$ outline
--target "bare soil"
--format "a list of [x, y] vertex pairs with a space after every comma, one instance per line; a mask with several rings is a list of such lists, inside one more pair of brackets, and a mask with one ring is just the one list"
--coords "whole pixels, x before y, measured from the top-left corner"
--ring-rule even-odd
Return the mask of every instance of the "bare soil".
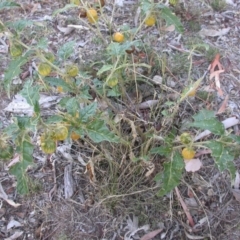
[[[131, 165], [132, 170], [122, 177], [121, 173], [128, 164], [123, 165], [118, 168], [120, 179], [112, 179], [109, 175], [107, 160], [94, 159], [97, 182], [93, 183], [81, 161], [89, 159], [92, 150], [81, 140], [70, 146], [73, 162], [60, 153], [53, 154], [50, 159], [43, 155], [36, 144], [34, 156], [34, 165], [28, 170], [28, 174], [33, 184], [33, 192], [27, 196], [19, 196], [16, 191], [16, 181], [13, 176], [9, 175], [6, 163], [1, 163], [0, 177], [2, 186], [8, 197], [21, 205], [15, 208], [2, 200], [0, 211], [0, 239], [83, 240], [98, 239], [115, 240], [140, 239], [145, 233], [141, 230], [131, 237], [131, 233], [138, 228], [149, 225], [148, 232], [162, 228], [162, 232], [150, 239], [164, 239], [168, 240], [189, 239], [235, 240], [240, 239], [240, 208], [239, 201], [233, 196], [230, 176], [228, 172], [218, 172], [213, 160], [207, 155], [203, 160], [204, 166], [196, 173], [185, 173], [183, 180], [179, 188], [181, 195], [187, 205], [196, 225], [191, 228], [175, 192], [163, 197], [157, 197], [158, 187], [153, 180], [153, 175], [149, 178], [144, 177], [149, 168], [143, 163]], [[225, 95], [229, 96], [227, 111], [220, 117], [223, 121], [226, 116], [240, 116], [240, 2], [234, 0], [221, 11], [216, 11], [211, 8], [208, 1], [186, 1], [182, 0], [179, 8], [173, 9], [184, 25], [185, 32], [182, 36], [174, 31], [165, 32], [163, 36], [160, 30], [161, 26], [148, 28], [144, 27], [136, 37], [147, 43], [161, 56], [166, 55], [169, 72], [169, 86], [177, 91], [178, 87], [184, 85], [184, 81], [188, 73], [188, 64], [187, 53], [183, 56], [183, 50], [190, 50], [195, 43], [206, 43], [221, 53], [221, 61], [225, 71], [221, 80], [221, 86]], [[76, 29], [66, 35], [58, 27], [66, 27], [68, 23], [85, 26], [77, 17], [77, 10], [70, 10], [53, 17], [51, 16], [55, 10], [63, 7], [66, 3], [62, 1], [15, 1], [22, 4], [22, 9], [17, 8], [9, 11], [0, 11], [0, 18], [3, 22], [21, 19], [32, 20], [44, 25], [43, 30], [39, 31], [28, 29], [23, 40], [27, 44], [31, 44], [44, 34], [48, 39], [51, 50], [56, 53], [59, 47], [68, 41], [76, 40], [77, 44], [74, 55], [72, 59], [84, 69], [91, 63], [101, 60], [99, 39], [90, 29], [86, 30]], [[124, 1], [123, 7], [114, 6], [114, 1], [107, 1], [103, 11], [106, 16], [110, 16], [112, 9], [117, 8], [112, 25], [113, 31], [126, 22], [133, 27], [139, 5], [138, 1]], [[192, 76], [197, 79], [204, 73], [216, 54], [207, 54], [194, 57]], [[7, 38], [0, 35], [0, 79], [2, 80], [9, 63], [9, 56], [4, 44], [8, 44]], [[3, 126], [8, 126], [14, 114], [2, 110], [12, 101], [1, 89], [0, 110], [0, 120]], [[65, 199], [64, 179], [66, 166], [70, 171], [74, 187], [74, 195], [69, 199]], [[213, 37], [201, 35], [200, 30], [207, 29], [217, 30], [229, 28], [228, 33]], [[212, 104], [211, 109], [217, 110], [225, 98], [217, 97]], [[102, 34], [108, 39], [112, 36], [105, 24], [101, 24]], [[154, 159], [155, 172], [162, 169], [162, 159]], [[144, 84], [143, 98], [147, 99], [149, 93], [154, 94], [156, 89], [146, 89]], [[197, 99], [193, 99], [191, 103], [195, 112], [199, 108]], [[106, 153], [110, 153], [114, 148], [106, 144]], [[122, 154], [120, 160], [124, 162], [124, 150], [120, 149], [118, 155]], [[161, 75], [157, 68], [154, 73], [148, 74], [151, 78], [155, 75]], [[235, 159], [235, 165], [240, 171], [240, 159]], [[17, 221], [19, 225], [8, 227], [13, 220]], [[16, 233], [20, 233], [18, 238], [9, 238]], [[239, 125], [233, 130], [239, 133]], [[189, 118], [188, 113], [182, 118]], [[116, 183], [118, 191], [114, 192]]]

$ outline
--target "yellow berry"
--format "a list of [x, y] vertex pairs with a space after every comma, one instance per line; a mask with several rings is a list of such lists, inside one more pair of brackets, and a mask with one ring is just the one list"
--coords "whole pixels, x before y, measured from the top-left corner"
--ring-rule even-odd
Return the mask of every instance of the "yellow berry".
[[77, 76], [79, 71], [78, 66], [74, 65], [68, 65], [66, 68], [66, 72], [68, 76], [72, 77], [76, 77]]
[[122, 33], [118, 32], [117, 32], [115, 33], [114, 33], [113, 37], [113, 41], [120, 43], [124, 41], [124, 35]]
[[64, 92], [62, 86], [57, 86], [57, 92], [61, 93]]
[[88, 9], [87, 12], [87, 18], [90, 23], [96, 23], [98, 19], [98, 15], [96, 10], [92, 8], [90, 9]]
[[155, 25], [156, 21], [156, 19], [154, 15], [149, 15], [145, 20], [145, 22], [144, 22], [147, 26], [151, 26]]
[[112, 88], [113, 87], [117, 85], [118, 83], [118, 79], [116, 78], [112, 78], [107, 81], [107, 85]]
[[40, 63], [38, 67], [38, 71], [40, 75], [44, 76], [48, 76], [51, 72], [51, 66], [49, 64], [45, 63]]
[[54, 129], [52, 135], [52, 139], [54, 140], [61, 141], [65, 140], [68, 136], [68, 128], [66, 126], [62, 125], [57, 125]]
[[78, 5], [79, 7], [80, 3], [80, 0], [70, 0], [70, 3], [73, 4]]
[[184, 159], [189, 160], [193, 159], [195, 155], [195, 151], [193, 149], [189, 148], [184, 148], [182, 151], [182, 155]]
[[73, 131], [71, 134], [71, 139], [75, 141], [79, 139], [80, 139], [80, 135], [78, 134]]
[[192, 142], [192, 138], [190, 134], [186, 132], [182, 133], [180, 136], [180, 140], [182, 144], [188, 144]]
[[52, 139], [51, 138], [49, 133], [45, 132], [41, 135], [40, 139], [40, 143], [41, 149], [44, 153], [49, 154], [51, 154], [55, 152], [56, 148], [56, 142]]
[[172, 6], [176, 6], [178, 4], [178, 0], [169, 0], [169, 2]]
[[22, 51], [22, 46], [18, 44], [14, 44], [10, 46], [10, 53], [13, 58], [14, 56], [14, 58], [19, 56], [22, 55], [23, 49]]

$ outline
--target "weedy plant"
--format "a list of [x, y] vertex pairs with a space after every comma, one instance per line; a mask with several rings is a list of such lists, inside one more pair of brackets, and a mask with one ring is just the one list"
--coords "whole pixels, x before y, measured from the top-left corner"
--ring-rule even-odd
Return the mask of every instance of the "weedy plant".
[[[34, 26], [34, 22], [23, 20], [4, 23], [0, 22], [1, 33], [9, 39], [9, 55], [11, 60], [4, 74], [4, 88], [8, 95], [11, 95], [12, 80], [21, 73], [21, 67], [34, 60], [37, 66], [32, 76], [27, 79], [19, 93], [24, 97], [33, 109], [33, 113], [29, 116], [17, 116], [13, 118], [13, 122], [6, 128], [1, 130], [0, 143], [0, 157], [3, 161], [12, 159], [15, 151], [17, 160], [9, 171], [17, 177], [17, 189], [19, 193], [24, 194], [29, 192], [29, 179], [26, 173], [27, 167], [33, 163], [33, 155], [35, 144], [34, 136], [38, 135], [40, 139], [40, 149], [47, 154], [52, 154], [56, 151], [59, 141], [81, 139], [95, 145], [105, 141], [125, 150], [129, 159], [136, 162], [141, 161], [151, 161], [156, 154], [164, 156], [164, 170], [156, 175], [155, 180], [161, 182], [161, 189], [158, 195], [163, 195], [167, 193], [180, 183], [185, 164], [184, 160], [191, 161], [199, 150], [207, 148], [211, 150], [211, 154], [220, 170], [228, 170], [234, 176], [234, 169], [233, 160], [238, 154], [240, 138], [226, 131], [223, 124], [217, 120], [213, 111], [203, 110], [193, 116], [193, 121], [189, 124], [190, 130], [180, 135], [172, 127], [182, 103], [190, 97], [194, 97], [206, 74], [195, 82], [191, 80], [191, 65], [190, 61], [188, 85], [179, 96], [175, 102], [166, 102], [167, 109], [161, 112], [169, 126], [161, 133], [149, 128], [144, 134], [134, 120], [123, 116], [122, 120], [129, 124], [133, 138], [119, 129], [112, 115], [119, 115], [111, 99], [120, 97], [125, 100], [127, 89], [136, 87], [139, 80], [147, 82], [142, 76], [136, 76], [136, 69], [140, 68], [149, 71], [154, 67], [148, 63], [135, 58], [136, 51], [147, 48], [142, 41], [134, 39], [143, 27], [152, 27], [157, 24], [160, 19], [165, 21], [166, 25], [174, 25], [176, 31], [183, 33], [183, 27], [179, 19], [173, 14], [172, 10], [161, 3], [145, 0], [140, 0], [141, 15], [139, 26], [133, 29], [126, 25], [120, 27], [107, 38], [102, 35], [99, 26], [99, 19], [105, 19], [102, 9], [104, 1], [98, 1], [97, 8], [82, 1], [72, 1], [63, 8], [55, 11], [53, 16], [72, 8], [79, 8], [81, 12], [80, 19], [101, 39], [104, 50], [104, 61], [96, 62], [92, 65], [97, 69], [96, 76], [92, 77], [91, 72], [80, 70], [80, 66], [70, 61], [74, 48], [75, 41], [70, 41], [59, 47], [57, 54], [49, 51], [46, 37], [41, 39], [36, 43], [30, 46], [25, 44], [23, 38], [24, 30], [30, 26]], [[42, 117], [39, 100], [41, 91], [47, 91], [50, 95], [55, 91], [66, 93], [59, 103], [60, 109], [57, 114], [49, 117]], [[215, 137], [206, 141], [199, 142], [195, 141], [191, 129], [209, 130]], [[105, 101], [112, 110], [113, 114], [106, 114], [100, 110], [91, 92], [98, 98]], [[0, 10], [22, 6], [14, 2], [5, 1], [0, 4]], [[141, 146], [136, 146], [137, 135], [141, 136]], [[111, 192], [116, 193], [118, 187], [114, 184]], [[162, 59], [162, 74], [166, 68]], [[108, 170], [114, 172], [112, 162]], [[111, 177], [114, 181], [119, 173]], [[171, 1], [172, 6], [178, 1]]]

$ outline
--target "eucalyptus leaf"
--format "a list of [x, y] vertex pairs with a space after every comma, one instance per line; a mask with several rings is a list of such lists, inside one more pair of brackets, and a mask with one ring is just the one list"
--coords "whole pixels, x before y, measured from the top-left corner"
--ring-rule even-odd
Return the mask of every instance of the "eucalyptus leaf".
[[165, 20], [167, 25], [169, 26], [170, 25], [174, 25], [177, 32], [182, 33], [184, 32], [184, 29], [182, 24], [177, 16], [173, 14], [171, 10], [170, 9], [165, 7], [166, 8], [162, 8], [161, 13], [161, 17]]

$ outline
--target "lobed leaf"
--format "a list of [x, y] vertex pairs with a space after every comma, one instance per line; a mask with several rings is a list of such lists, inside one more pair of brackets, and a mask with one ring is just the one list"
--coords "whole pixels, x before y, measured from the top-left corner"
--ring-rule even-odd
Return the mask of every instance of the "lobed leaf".
[[83, 122], [85, 122], [96, 113], [97, 108], [97, 104], [98, 103], [94, 102], [89, 105], [80, 110], [80, 117]]
[[27, 62], [27, 58], [24, 56], [22, 56], [18, 58], [11, 61], [9, 65], [7, 70], [5, 71], [4, 78], [4, 84], [5, 90], [7, 91], [8, 97], [10, 94], [10, 86], [12, 79], [21, 73], [21, 66]]
[[150, 151], [151, 154], [159, 154], [159, 155], [168, 157], [171, 153], [172, 151], [172, 147], [168, 146], [159, 146], [161, 147], [152, 148]]
[[208, 130], [213, 133], [217, 135], [223, 135], [225, 131], [224, 125], [219, 121], [215, 118], [215, 116], [214, 112], [209, 110], [203, 109], [197, 114], [193, 116], [194, 120], [194, 122], [189, 124], [189, 126], [196, 127], [203, 130]]
[[0, 10], [5, 9], [3, 8], [8, 8], [21, 7], [21, 5], [17, 3], [10, 1], [4, 1], [0, 3]]
[[21, 145], [20, 148], [20, 161], [13, 166], [11, 167], [10, 172], [12, 174], [16, 177], [17, 181], [17, 189], [18, 193], [22, 194], [26, 194], [29, 192], [28, 183], [28, 178], [26, 175], [26, 171], [27, 167], [33, 163], [32, 158], [33, 151], [34, 147], [32, 144], [27, 141], [24, 140]]
[[68, 59], [74, 51], [74, 49], [75, 41], [69, 41], [59, 48], [58, 53], [58, 57], [64, 60]]
[[44, 80], [46, 82], [52, 86], [58, 86], [62, 87], [64, 91], [69, 91], [71, 89], [67, 82], [66, 82], [62, 79], [61, 78], [49, 77], [45, 77]]
[[232, 178], [234, 175], [236, 170], [235, 167], [233, 163], [234, 157], [234, 153], [232, 153], [231, 148], [227, 147], [229, 146], [224, 145], [224, 143], [213, 140], [206, 144], [206, 146], [210, 148], [212, 152], [212, 154], [211, 154], [214, 159], [216, 164], [218, 167], [220, 171], [229, 170], [229, 173], [230, 171]]
[[45, 50], [48, 46], [48, 39], [43, 37], [44, 38], [41, 38], [37, 44], [37, 46], [35, 47]]
[[36, 102], [37, 104], [40, 98], [40, 94], [39, 93], [40, 87], [38, 85], [32, 86], [33, 82], [32, 80], [28, 80], [24, 85], [23, 89], [20, 92], [21, 95], [27, 100], [28, 104], [32, 106], [36, 106]]
[[62, 99], [61, 100], [59, 103], [61, 106], [62, 107], [66, 108], [67, 112], [74, 116], [75, 116], [75, 113], [78, 112], [79, 108], [79, 104], [78, 100], [74, 97], [72, 98], [66, 97]]
[[23, 31], [26, 27], [31, 26], [35, 23], [34, 22], [30, 20], [22, 19], [12, 22], [10, 22], [6, 23], [6, 26], [11, 27], [16, 31], [19, 32]]
[[166, 194], [171, 191], [174, 187], [178, 186], [181, 180], [182, 176], [182, 172], [184, 167], [184, 163], [182, 158], [180, 154], [178, 152], [174, 152], [171, 157], [171, 159], [169, 162], [165, 162], [164, 165], [164, 170], [162, 175], [157, 175], [160, 180], [161, 177], [162, 182], [161, 189], [158, 193], [159, 196], [162, 196]]
[[119, 138], [113, 133], [108, 129], [103, 120], [97, 120], [99, 119], [95, 120], [86, 125], [85, 130], [88, 135], [94, 142], [98, 143], [104, 141], [115, 142], [119, 142]]

